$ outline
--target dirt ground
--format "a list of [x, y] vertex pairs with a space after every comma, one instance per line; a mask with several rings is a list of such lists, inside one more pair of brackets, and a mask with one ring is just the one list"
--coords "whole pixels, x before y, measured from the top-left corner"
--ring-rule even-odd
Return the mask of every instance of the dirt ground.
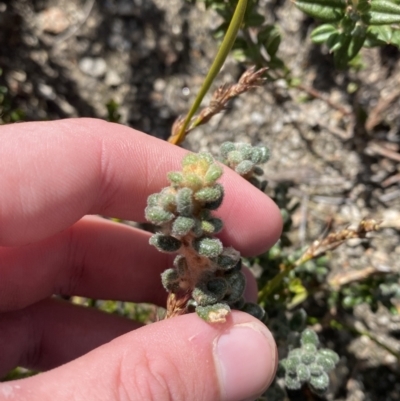
[[[306, 244], [320, 236], [330, 222], [335, 228], [354, 224], [367, 217], [383, 221], [383, 229], [372, 236], [368, 247], [360, 241], [354, 241], [334, 253], [332, 260], [332, 275], [370, 268], [400, 272], [400, 51], [390, 46], [379, 49], [363, 49], [360, 70], [336, 71], [326, 49], [312, 45], [307, 37], [314, 23], [295, 8], [290, 1], [261, 0], [260, 5], [270, 23], [277, 22], [283, 35], [279, 55], [303, 85], [302, 89], [289, 88], [284, 80], [274, 81], [235, 100], [226, 112], [190, 134], [184, 146], [196, 151], [206, 149], [215, 152], [219, 144], [227, 140], [269, 144], [272, 156], [265, 170], [270, 187], [282, 182], [291, 182], [291, 196], [302, 204], [294, 218], [293, 242]], [[186, 112], [202, 82], [218, 46], [211, 33], [219, 18], [200, 3], [193, 5], [183, 0], [14, 0], [0, 2], [0, 66], [3, 70], [0, 82], [9, 88], [14, 106], [22, 110], [27, 121], [80, 117], [107, 118], [107, 104], [111, 99], [119, 104], [120, 122], [166, 140], [176, 117]], [[329, 399], [340, 401], [400, 400], [399, 360], [365, 335], [348, 342]], [[365, 305], [356, 309], [357, 322], [399, 353], [400, 318], [381, 310], [375, 315]], [[245, 68], [230, 58], [220, 74], [219, 83], [236, 81]]]

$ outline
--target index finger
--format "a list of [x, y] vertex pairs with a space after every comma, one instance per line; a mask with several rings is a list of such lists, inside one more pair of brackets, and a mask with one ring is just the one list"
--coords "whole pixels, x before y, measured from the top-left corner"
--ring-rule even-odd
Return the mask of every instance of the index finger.
[[[179, 169], [182, 158], [187, 151], [127, 127], [93, 119], [71, 119], [51, 122], [22, 123], [0, 127], [0, 189], [0, 245], [20, 245], [44, 239], [67, 228], [86, 214], [98, 214], [143, 222], [147, 196], [158, 191], [168, 184], [166, 177], [167, 172]], [[223, 204], [217, 213], [225, 222], [224, 237], [228, 243], [244, 253], [260, 253], [277, 240], [281, 229], [280, 211], [269, 198], [227, 168], [222, 180], [226, 194]]]

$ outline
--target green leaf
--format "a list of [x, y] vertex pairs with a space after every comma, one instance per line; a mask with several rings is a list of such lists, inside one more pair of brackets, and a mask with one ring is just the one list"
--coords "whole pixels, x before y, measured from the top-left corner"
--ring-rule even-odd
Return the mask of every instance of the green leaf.
[[281, 35], [279, 29], [274, 25], [268, 25], [262, 28], [264, 29], [258, 33], [258, 42], [262, 44], [265, 48], [267, 52], [271, 57], [275, 56], [278, 50], [281, 40]]
[[399, 47], [400, 47], [400, 30], [396, 29], [397, 30], [393, 30], [392, 38], [391, 40], [391, 44], [395, 45]]
[[382, 25], [384, 26], [371, 26], [369, 30], [369, 32], [373, 34], [378, 41], [382, 41], [388, 44], [391, 43], [392, 35], [393, 35], [393, 31], [391, 27], [387, 25]]
[[262, 25], [264, 23], [265, 19], [262, 15], [256, 12], [254, 12], [245, 18], [244, 23], [245, 27], [258, 27]]
[[274, 57], [276, 54], [279, 48], [281, 41], [281, 39], [280, 34], [277, 34], [276, 36], [271, 39], [267, 46], [265, 46], [268, 54], [272, 57]]
[[362, 47], [365, 41], [366, 37], [366, 31], [363, 27], [359, 26], [353, 33], [351, 40], [349, 44], [347, 52], [347, 56], [349, 61], [351, 60], [358, 54]]
[[370, 11], [369, 16], [367, 23], [371, 25], [382, 25], [396, 23], [400, 23], [400, 15], [393, 15], [385, 13], [371, 12]]
[[333, 33], [332, 35], [328, 37], [327, 43], [326, 43], [331, 52], [333, 52], [337, 50], [341, 47], [343, 46], [343, 36], [345, 35], [338, 33]]
[[369, 11], [371, 7], [370, 0], [359, 0], [357, 5], [356, 6], [356, 10], [362, 14], [365, 13]]
[[388, 0], [380, 0], [378, 1], [371, 1], [371, 6], [369, 12], [362, 16], [362, 18], [367, 24], [374, 25], [383, 25], [395, 23], [400, 23], [400, 5]]
[[371, 9], [370, 7], [371, 12], [375, 12], [391, 14], [396, 15], [400, 14], [400, 5], [399, 5], [392, 1], [388, 0], [372, 0], [371, 3]]
[[344, 15], [346, 6], [346, 0], [295, 0], [295, 4], [300, 10], [313, 17], [328, 22], [336, 22], [342, 19]]
[[338, 33], [338, 30], [334, 25], [330, 24], [323, 24], [316, 28], [311, 32], [311, 38], [314, 43], [323, 43], [327, 41], [332, 34], [337, 33]]
[[330, 49], [334, 54], [334, 59], [336, 67], [340, 69], [347, 67], [349, 61], [353, 59], [359, 52], [365, 41], [367, 36], [367, 32], [363, 26], [358, 26], [350, 33], [339, 33], [341, 34], [334, 33], [327, 39], [327, 44]]

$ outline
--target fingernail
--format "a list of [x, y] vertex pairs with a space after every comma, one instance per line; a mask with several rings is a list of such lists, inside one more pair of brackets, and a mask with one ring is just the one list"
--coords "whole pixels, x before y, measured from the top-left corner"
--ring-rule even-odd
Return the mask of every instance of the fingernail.
[[272, 381], [275, 373], [276, 361], [276, 349], [275, 342], [270, 332], [261, 324], [248, 323], [233, 326], [232, 329], [217, 338], [214, 348], [214, 357], [220, 382], [222, 401], [237, 401], [254, 399], [264, 391]]

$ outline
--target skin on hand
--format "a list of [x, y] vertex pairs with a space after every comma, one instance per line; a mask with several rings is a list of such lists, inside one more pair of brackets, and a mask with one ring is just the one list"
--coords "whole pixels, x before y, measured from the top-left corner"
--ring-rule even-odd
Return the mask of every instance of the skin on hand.
[[[171, 257], [158, 252], [148, 244], [149, 233], [91, 215], [96, 214], [144, 222], [144, 210], [148, 195], [167, 185], [166, 172], [179, 169], [184, 150], [124, 126], [91, 119], [74, 119], [54, 122], [16, 124], [0, 127], [0, 278], [0, 375], [17, 365], [49, 371], [33, 378], [0, 384], [0, 401], [12, 394], [15, 400], [188, 400], [233, 400], [252, 399], [266, 388], [273, 377], [276, 365], [276, 348], [269, 332], [262, 324], [247, 314], [235, 311], [224, 325], [209, 325], [193, 314], [159, 322], [146, 326], [95, 310], [78, 307], [49, 298], [52, 294], [77, 295], [100, 299], [112, 299], [165, 305], [166, 293], [160, 283], [160, 273], [171, 265]], [[279, 238], [281, 227], [279, 210], [271, 200], [228, 169], [221, 180], [226, 192], [225, 201], [217, 213], [226, 226], [220, 237], [225, 244], [233, 246], [246, 256], [263, 252]], [[249, 296], [254, 298], [256, 288], [254, 280], [250, 281]]]

